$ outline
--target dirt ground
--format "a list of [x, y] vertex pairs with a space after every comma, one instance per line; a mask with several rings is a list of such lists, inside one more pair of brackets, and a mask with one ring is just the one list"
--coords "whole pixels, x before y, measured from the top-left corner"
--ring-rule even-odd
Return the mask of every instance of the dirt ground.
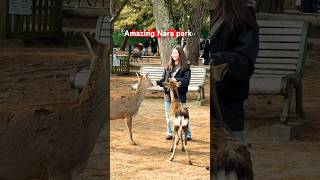
[[[111, 121], [110, 143], [111, 179], [209, 179], [209, 171], [205, 170], [209, 163], [209, 82], [206, 82], [206, 101], [204, 106], [198, 107], [195, 102], [196, 93], [190, 93], [190, 112], [192, 131], [192, 140], [188, 144], [193, 165], [187, 165], [187, 159], [185, 153], [181, 151], [179, 146], [174, 162], [169, 162], [170, 151], [170, 141], [164, 140], [165, 136], [164, 104], [161, 93], [148, 93], [137, 116], [133, 119], [133, 136], [138, 145], [132, 146], [128, 140], [128, 132], [123, 120], [117, 120]], [[287, 179], [312, 180], [320, 179], [320, 123], [319, 119], [320, 83], [320, 55], [314, 54], [311, 59], [307, 59], [303, 84], [304, 92], [304, 109], [306, 116], [307, 126], [304, 133], [296, 139], [289, 142], [275, 142], [271, 140], [270, 130], [272, 125], [278, 123], [282, 105], [282, 97], [256, 96], [250, 97], [246, 104], [247, 117], [246, 126], [246, 140], [253, 146], [249, 149], [251, 153], [254, 169], [255, 179], [262, 180], [283, 180]], [[68, 82], [68, 75], [78, 68], [89, 66], [89, 56], [85, 48], [0, 48], [0, 106], [9, 106], [41, 104], [70, 101], [76, 98], [75, 91], [70, 88]], [[88, 166], [78, 179], [101, 180], [105, 178], [107, 159], [105, 136], [107, 132], [103, 131], [94, 151], [90, 158]], [[130, 85], [136, 80], [136, 76], [111, 76], [111, 98], [131, 93]]]

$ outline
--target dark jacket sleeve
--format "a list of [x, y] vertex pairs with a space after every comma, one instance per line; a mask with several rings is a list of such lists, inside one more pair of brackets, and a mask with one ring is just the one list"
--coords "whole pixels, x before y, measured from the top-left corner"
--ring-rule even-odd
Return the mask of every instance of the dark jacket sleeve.
[[216, 64], [229, 63], [229, 70], [225, 78], [239, 80], [248, 80], [250, 76], [251, 76], [253, 72], [254, 66], [258, 52], [259, 45], [258, 42], [258, 31], [253, 29], [243, 28], [238, 37], [235, 47], [233, 51], [221, 51], [213, 54], [213, 59], [214, 57]]
[[167, 70], [165, 68], [164, 71], [162, 75], [162, 78], [160, 80], [156, 81], [157, 85], [161, 86], [162, 87], [163, 87], [163, 83], [165, 80], [167, 75], [166, 74]]
[[182, 76], [179, 78], [174, 78], [179, 82], [181, 82], [181, 85], [184, 86], [188, 86], [190, 82], [191, 76], [191, 72], [190, 68], [188, 68], [182, 71]]

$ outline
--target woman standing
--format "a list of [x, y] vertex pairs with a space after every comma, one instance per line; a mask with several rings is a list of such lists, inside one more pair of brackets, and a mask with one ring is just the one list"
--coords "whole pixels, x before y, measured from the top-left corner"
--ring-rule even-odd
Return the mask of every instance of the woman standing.
[[[258, 28], [253, 7], [255, 3], [253, 0], [218, 0], [215, 9], [212, 30], [213, 34], [211, 34], [209, 50], [210, 52], [210, 65], [217, 65], [225, 63], [229, 63], [229, 70], [222, 81], [217, 83], [217, 92], [224, 122], [233, 132], [236, 137], [244, 144], [244, 137], [243, 133], [244, 127], [244, 115], [243, 102], [248, 98], [249, 88], [249, 80], [254, 70], [254, 66], [258, 51], [259, 46], [258, 33]], [[211, 112], [215, 115], [213, 107], [213, 102], [211, 102]]]
[[[191, 71], [185, 55], [182, 48], [179, 46], [177, 46], [172, 50], [171, 59], [169, 63], [165, 69], [161, 79], [153, 82], [154, 86], [158, 85], [162, 87], [163, 87], [163, 82], [173, 81], [177, 81], [182, 83], [178, 89], [178, 96], [183, 106], [186, 106], [187, 95], [189, 82], [190, 82], [191, 75]], [[172, 132], [169, 115], [170, 115], [170, 108], [171, 104], [170, 95], [170, 90], [164, 87], [165, 112], [166, 121], [167, 127], [167, 135], [166, 139], [171, 141], [172, 137]], [[191, 134], [190, 123], [187, 136], [187, 140], [191, 140]]]

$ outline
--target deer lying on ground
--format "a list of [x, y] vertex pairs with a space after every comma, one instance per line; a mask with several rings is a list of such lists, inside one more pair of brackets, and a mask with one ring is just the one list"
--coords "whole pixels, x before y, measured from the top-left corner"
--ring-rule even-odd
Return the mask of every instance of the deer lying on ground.
[[216, 180], [230, 179], [235, 180], [253, 180], [253, 175], [252, 164], [250, 154], [246, 148], [246, 146], [240, 143], [234, 136], [231, 131], [223, 122], [221, 111], [219, 104], [216, 85], [218, 81], [221, 81], [223, 77], [227, 72], [229, 67], [228, 64], [221, 64], [223, 65], [211, 66], [211, 74], [210, 72], [211, 79], [211, 83], [213, 87], [212, 92], [213, 104], [212, 104], [217, 117], [211, 120], [210, 128], [211, 146], [210, 150], [211, 164], [212, 171], [211, 177]]
[[0, 179], [11, 180], [38, 179], [71, 180], [82, 171], [85, 167], [99, 135], [101, 130], [108, 118], [107, 110], [108, 106], [107, 91], [108, 89], [107, 78], [110, 68], [109, 63], [106, 59], [110, 53], [110, 46], [97, 42], [95, 39], [84, 36], [85, 40], [92, 55], [92, 64], [88, 81], [84, 89], [77, 100], [69, 103], [33, 106], [24, 108], [8, 109], [1, 108], [0, 113]]
[[127, 127], [129, 131], [129, 138], [132, 144], [133, 145], [137, 145], [136, 144], [133, 139], [132, 134], [132, 119], [137, 113], [142, 103], [148, 88], [152, 86], [152, 83], [147, 73], [144, 77], [138, 74], [137, 75], [139, 79], [137, 88], [135, 92], [136, 93], [127, 96], [123, 96], [117, 99], [111, 101], [110, 108], [111, 106], [110, 113], [110, 120], [120, 119], [124, 119], [126, 123]]
[[189, 164], [192, 165], [192, 163], [188, 152], [187, 145], [187, 135], [189, 123], [189, 115], [188, 108], [187, 108], [182, 105], [178, 95], [178, 87], [180, 87], [181, 83], [182, 82], [172, 81], [168, 81], [170, 82], [165, 82], [164, 81], [163, 86], [169, 88], [170, 90], [171, 105], [170, 108], [170, 118], [171, 124], [173, 131], [173, 137], [171, 150], [172, 154], [169, 161], [173, 161], [180, 138], [181, 138], [182, 143], [182, 151], [185, 151], [188, 159]]

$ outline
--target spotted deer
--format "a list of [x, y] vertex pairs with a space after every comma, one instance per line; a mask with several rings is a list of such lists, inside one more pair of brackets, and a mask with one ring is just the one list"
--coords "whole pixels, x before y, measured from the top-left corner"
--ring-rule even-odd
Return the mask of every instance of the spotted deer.
[[222, 65], [211, 66], [210, 69], [211, 83], [213, 87], [213, 91], [212, 97], [213, 103], [212, 105], [216, 114], [216, 115], [211, 122], [210, 129], [211, 133], [210, 137], [211, 145], [210, 151], [211, 165], [211, 177], [218, 180], [222, 179], [243, 180], [253, 180], [253, 172], [251, 159], [250, 154], [245, 145], [241, 144], [238, 139], [235, 138], [231, 130], [224, 124], [217, 93], [217, 83], [223, 79], [224, 75], [228, 72], [229, 66], [228, 64], [220, 64]]
[[164, 87], [169, 88], [170, 90], [171, 105], [170, 108], [170, 118], [171, 124], [173, 131], [173, 137], [171, 150], [172, 154], [169, 161], [173, 161], [180, 138], [181, 138], [182, 143], [182, 151], [185, 151], [188, 159], [189, 164], [192, 165], [192, 164], [189, 153], [188, 154], [187, 141], [187, 135], [189, 123], [189, 115], [188, 108], [183, 105], [182, 104], [179, 97], [178, 92], [178, 88], [180, 87], [181, 83], [182, 82], [172, 81], [168, 81], [170, 82], [165, 82], [163, 83]]

